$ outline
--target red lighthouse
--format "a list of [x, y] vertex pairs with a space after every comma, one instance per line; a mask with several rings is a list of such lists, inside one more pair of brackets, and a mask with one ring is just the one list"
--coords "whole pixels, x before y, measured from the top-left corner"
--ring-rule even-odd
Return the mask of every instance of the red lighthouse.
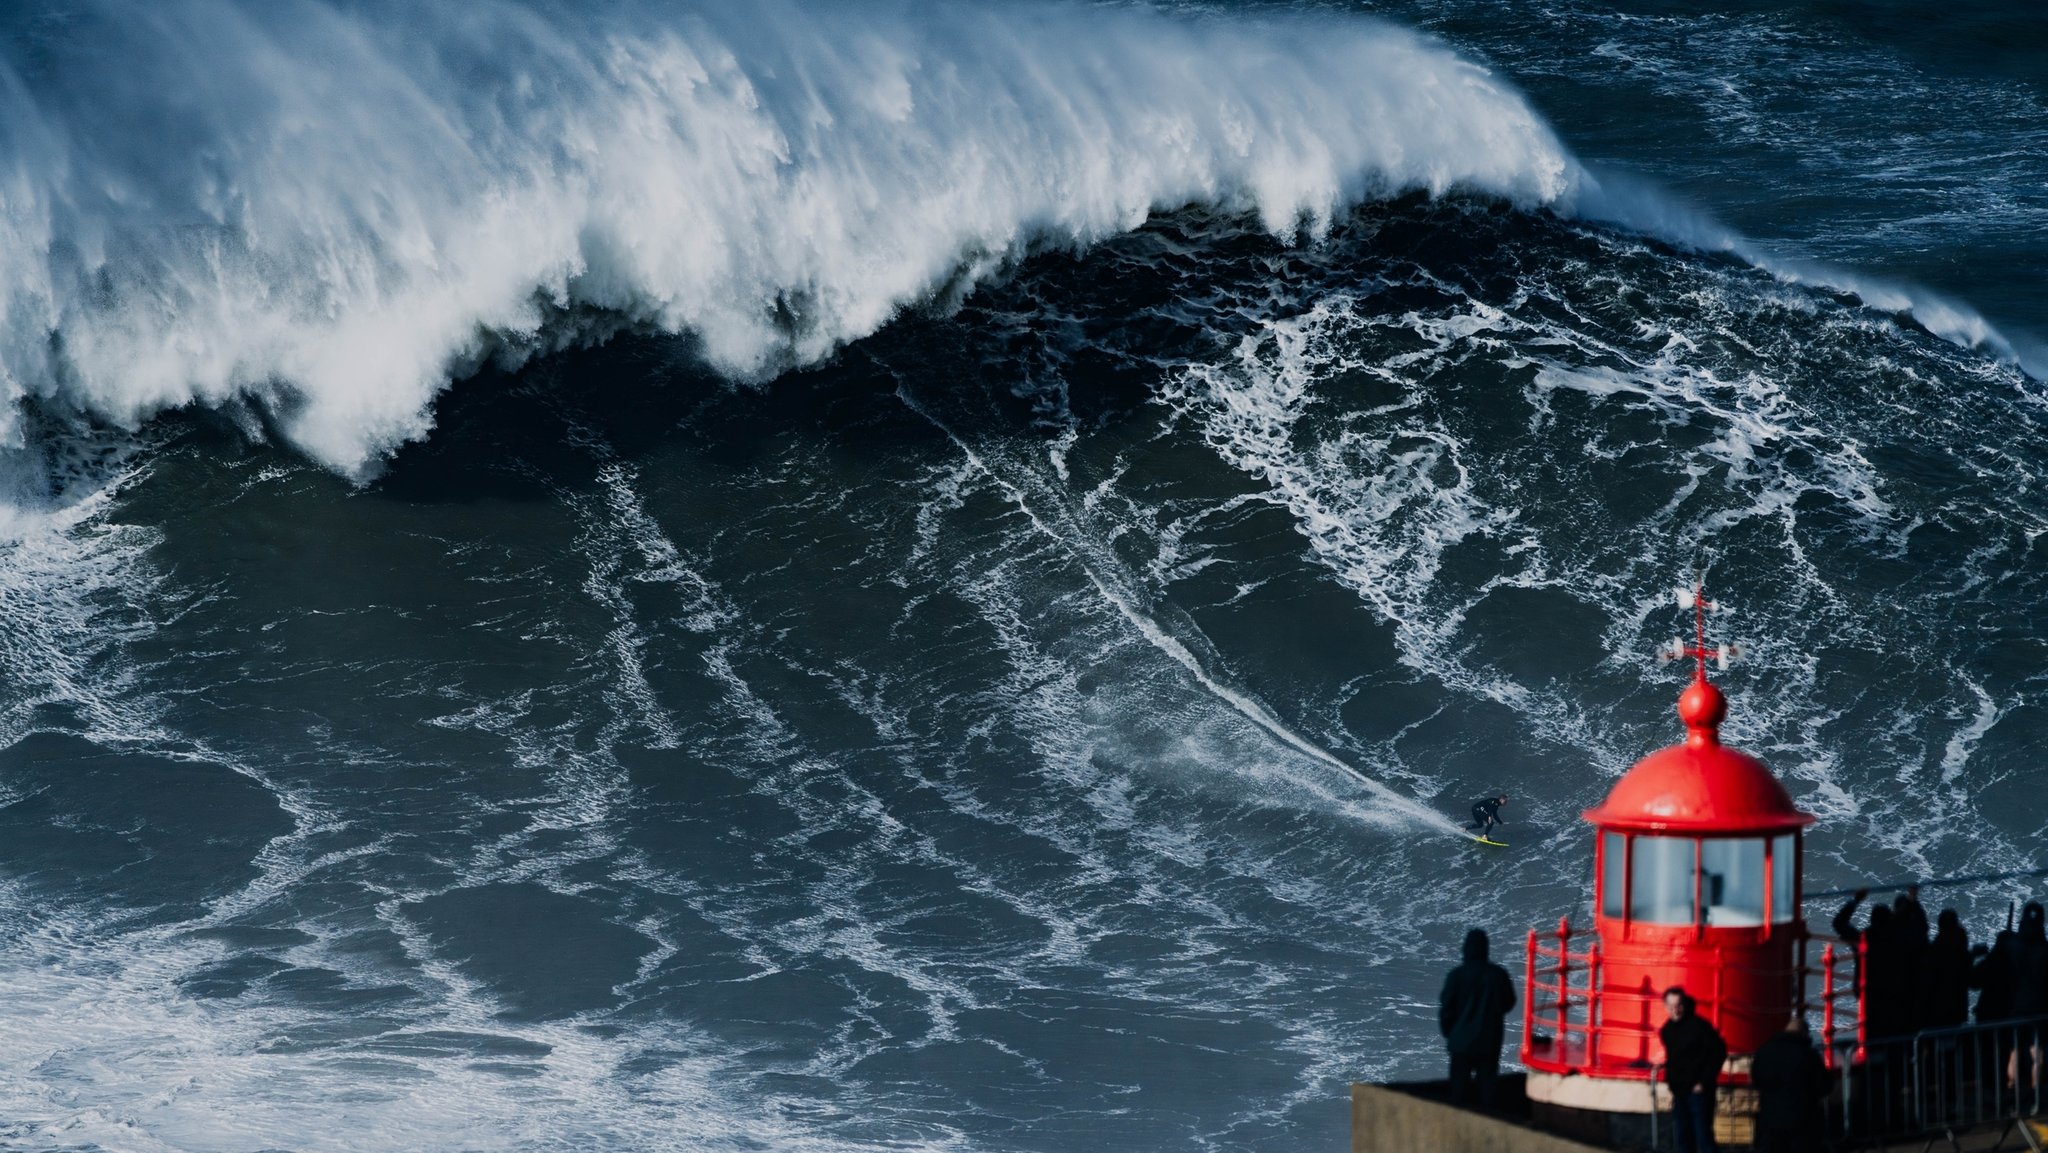
[[1677, 701], [1686, 739], [1645, 757], [1618, 781], [1602, 804], [1584, 814], [1595, 830], [1593, 940], [1580, 945], [1564, 922], [1552, 942], [1530, 933], [1522, 1061], [1529, 1071], [1528, 1093], [1533, 1102], [1610, 1114], [1652, 1112], [1656, 1067], [1664, 1056], [1656, 1033], [1665, 1018], [1660, 994], [1670, 986], [1684, 986], [1736, 1055], [1728, 1081], [1741, 1084], [1748, 1055], [1806, 1004], [1806, 932], [1801, 906], [1801, 833], [1815, 818], [1797, 809], [1784, 787], [1757, 758], [1721, 744], [1718, 729], [1727, 712], [1726, 698], [1706, 677], [1705, 603], [1694, 590], [1679, 601], [1695, 611], [1695, 644], [1674, 646], [1672, 654], [1693, 657], [1696, 676]]

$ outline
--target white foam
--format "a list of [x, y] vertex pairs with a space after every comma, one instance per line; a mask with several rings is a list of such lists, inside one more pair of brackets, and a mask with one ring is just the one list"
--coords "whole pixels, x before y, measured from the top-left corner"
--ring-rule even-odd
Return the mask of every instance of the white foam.
[[[742, 378], [817, 359], [922, 301], [1040, 244], [1082, 245], [1193, 201], [1254, 213], [1276, 234], [1318, 230], [1348, 203], [1400, 191], [1468, 188], [1534, 206], [1570, 192], [1578, 169], [1546, 125], [1506, 83], [1414, 35], [1367, 20], [1310, 17], [1227, 23], [1076, 5], [748, 3], [625, 4], [585, 18], [511, 4], [395, 20], [331, 6], [109, 4], [90, 51], [53, 49], [30, 83], [0, 61], [0, 211], [0, 386], [129, 426], [171, 406], [253, 398], [309, 456], [352, 473], [431, 425], [430, 404], [448, 377], [491, 355], [518, 356], [580, 336], [579, 310], [695, 336], [712, 364]], [[21, 436], [11, 413], [0, 437]]]
[[1989, 352], [2002, 361], [2015, 365], [2035, 379], [2048, 379], [2048, 364], [2030, 344], [2016, 343], [1970, 307], [1932, 290], [1818, 262], [1792, 259], [1776, 254], [1768, 246], [1741, 240], [1729, 246], [1730, 251], [1787, 283], [1808, 285], [1845, 294], [1878, 311], [1905, 314], [1933, 334], [1961, 347]]
[[[505, 1150], [566, 1145], [596, 1149], [675, 1150], [772, 1147], [816, 1151], [862, 1148], [957, 1150], [966, 1144], [944, 1130], [861, 1140], [815, 1123], [810, 1099], [751, 1089], [749, 1056], [672, 1021], [591, 1031], [582, 1020], [513, 1024], [493, 1015], [498, 1006], [445, 963], [431, 974], [448, 982], [433, 1005], [347, 1022], [277, 1002], [199, 1002], [180, 995], [178, 980], [227, 952], [221, 945], [184, 938], [178, 929], [106, 939], [84, 925], [68, 933], [14, 941], [3, 955], [11, 993], [0, 1027], [0, 1109], [9, 1120], [0, 1140], [36, 1149], [124, 1149], [186, 1153], [282, 1148], [322, 1153], [391, 1148]], [[493, 1061], [471, 1059], [460, 1044], [433, 1044], [435, 1032], [520, 1042], [517, 1055]]]
[[[1435, 654], [1450, 648], [1460, 617], [1427, 606], [1444, 554], [1475, 533], [1513, 530], [1513, 510], [1490, 508], [1476, 490], [1464, 445], [1424, 413], [1407, 414], [1399, 404], [1376, 412], [1390, 427], [1368, 431], [1347, 430], [1307, 456], [1296, 446], [1296, 426], [1312, 402], [1314, 384], [1333, 375], [1356, 371], [1398, 381], [1404, 366], [1362, 363], [1344, 340], [1370, 315], [1354, 297], [1332, 294], [1298, 317], [1273, 322], [1241, 342], [1228, 362], [1218, 365], [1192, 365], [1163, 389], [1166, 403], [1190, 414], [1204, 437], [1233, 465], [1259, 478], [1295, 519], [1315, 556], [1392, 626], [1404, 661], [1417, 668], [1431, 667]], [[1396, 322], [1417, 332], [1438, 352], [1502, 321], [1496, 310], [1477, 304], [1446, 319], [1403, 315]], [[1503, 679], [1452, 678], [1475, 692], [1498, 699], [1516, 699], [1522, 690]]]
[[1111, 551], [1094, 544], [1083, 533], [1060, 530], [1029, 495], [1021, 478], [995, 467], [961, 435], [906, 393], [898, 392], [906, 404], [945, 433], [976, 468], [985, 474], [1019, 509], [1037, 532], [1052, 540], [1075, 559], [1098, 594], [1153, 647], [1176, 663], [1206, 692], [1290, 750], [1369, 789], [1376, 805], [1363, 807], [1343, 802], [1326, 789], [1292, 777], [1287, 782], [1295, 788], [1310, 788], [1322, 802], [1343, 807], [1354, 816], [1377, 823], [1410, 822], [1456, 833], [1459, 827], [1446, 817], [1343, 760], [1290, 726], [1255, 696], [1226, 682], [1190, 647], [1189, 643], [1145, 608]]
[[1915, 323], [1952, 344], [1989, 353], [2005, 363], [2016, 365], [2036, 379], [2048, 379], [2048, 363], [2029, 341], [2015, 341], [1967, 305], [1933, 290], [1842, 266], [1786, 254], [1773, 245], [1748, 238], [1716, 221], [1712, 214], [1659, 187], [1621, 173], [1590, 170], [1580, 180], [1570, 207], [1584, 219], [1610, 223], [1700, 251], [1728, 253], [1786, 283], [1844, 294], [1877, 311], [1910, 316]]
[[1965, 680], [1964, 685], [1977, 700], [1977, 709], [1967, 724], [1954, 732], [1946, 743], [1941, 762], [1943, 784], [1953, 785], [1962, 774], [1977, 746], [2002, 717], [2003, 711], [1981, 685], [1973, 681]]

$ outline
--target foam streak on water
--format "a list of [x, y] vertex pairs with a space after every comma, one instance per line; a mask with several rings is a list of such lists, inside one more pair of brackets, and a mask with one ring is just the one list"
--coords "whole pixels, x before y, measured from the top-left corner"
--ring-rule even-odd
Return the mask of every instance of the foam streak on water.
[[1368, 819], [1385, 820], [1393, 816], [1431, 826], [1442, 832], [1457, 833], [1459, 827], [1439, 813], [1392, 789], [1309, 740], [1273, 714], [1265, 704], [1218, 679], [1185, 642], [1140, 607], [1127, 572], [1112, 575], [1111, 562], [1103, 550], [1091, 548], [1078, 533], [1056, 530], [1034, 506], [1018, 482], [996, 472], [966, 441], [905, 394], [899, 393], [911, 408], [941, 428], [979, 470], [990, 477], [1023, 512], [1037, 531], [1055, 540], [1082, 564], [1092, 585], [1145, 640], [1186, 671], [1197, 684], [1294, 752], [1364, 783], [1387, 814], [1366, 812]]

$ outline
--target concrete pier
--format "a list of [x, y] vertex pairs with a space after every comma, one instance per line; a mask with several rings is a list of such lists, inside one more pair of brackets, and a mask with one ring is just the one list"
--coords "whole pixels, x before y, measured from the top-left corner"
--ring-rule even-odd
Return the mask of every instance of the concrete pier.
[[1353, 1084], [1351, 1088], [1351, 1153], [1595, 1153], [1602, 1148], [1536, 1129], [1514, 1115], [1528, 1111], [1519, 1075], [1502, 1077], [1503, 1096], [1500, 1114], [1486, 1114], [1451, 1106], [1444, 1099], [1448, 1085], [1443, 1082], [1402, 1085]]

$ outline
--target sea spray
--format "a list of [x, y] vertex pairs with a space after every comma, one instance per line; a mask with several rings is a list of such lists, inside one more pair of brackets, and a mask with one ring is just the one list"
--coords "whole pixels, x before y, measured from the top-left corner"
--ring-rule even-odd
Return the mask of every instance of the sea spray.
[[1372, 21], [1323, 17], [1223, 22], [1076, 6], [704, 4], [689, 12], [630, 2], [583, 15], [546, 5], [471, 5], [459, 17], [372, 4], [143, 4], [106, 0], [68, 11], [81, 30], [12, 38], [0, 75], [0, 383], [9, 398], [0, 436], [18, 442], [24, 397], [127, 427], [181, 404], [247, 405], [310, 457], [352, 475], [431, 427], [433, 399], [454, 374], [631, 325], [690, 335], [707, 361], [729, 376], [753, 380], [808, 362], [1038, 246], [1083, 246], [1189, 202], [1253, 214], [1274, 233], [1318, 232], [1343, 207], [1374, 196], [1467, 189], [1534, 207], [1569, 197], [1580, 171], [1541, 118], [1507, 84], [1425, 39]]

